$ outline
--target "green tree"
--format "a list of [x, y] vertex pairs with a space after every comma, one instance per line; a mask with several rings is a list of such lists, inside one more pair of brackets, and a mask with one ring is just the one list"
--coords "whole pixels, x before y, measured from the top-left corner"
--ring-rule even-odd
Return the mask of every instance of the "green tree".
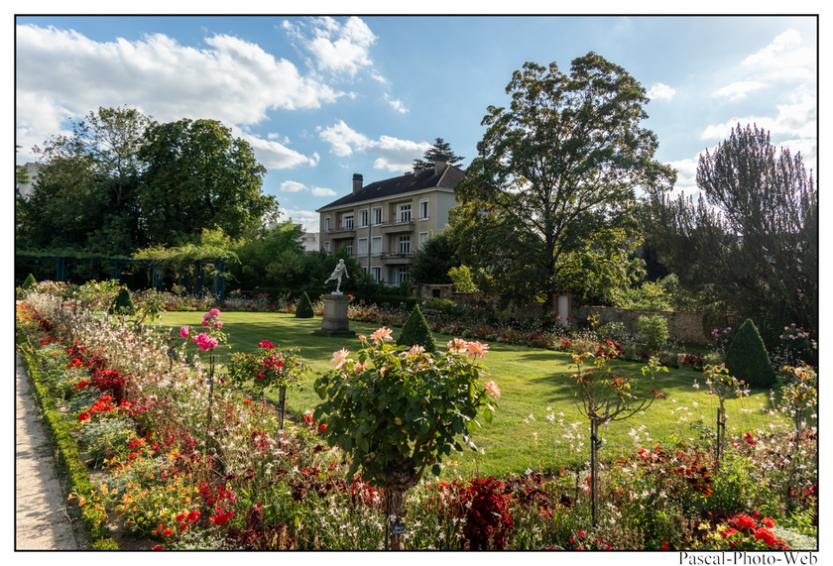
[[418, 285], [427, 283], [446, 284], [452, 282], [447, 272], [458, 263], [455, 256], [455, 245], [449, 233], [443, 231], [431, 237], [420, 249], [414, 257], [410, 272], [414, 282]]
[[770, 141], [769, 133], [754, 126], [737, 126], [719, 147], [700, 156], [696, 181], [702, 192], [698, 200], [681, 196], [676, 199], [654, 194], [649, 201], [650, 238], [656, 246], [661, 262], [678, 275], [683, 286], [703, 296], [706, 302], [717, 304], [720, 311], [756, 319], [765, 338], [774, 342], [784, 325], [794, 322], [815, 332], [818, 328], [818, 194], [811, 175], [806, 169], [801, 156], [783, 148], [779, 151]]
[[[625, 70], [593, 52], [572, 61], [570, 73], [563, 73], [554, 62], [547, 67], [528, 62], [514, 74], [506, 89], [511, 99], [509, 108], [490, 106], [482, 123], [488, 129], [478, 147], [479, 154], [469, 168], [467, 178], [457, 187], [458, 201], [472, 206], [460, 209], [467, 218], [454, 217], [471, 231], [463, 231], [461, 242], [473, 242], [487, 231], [519, 233], [500, 246], [479, 257], [466, 253], [463, 261], [476, 260], [473, 266], [491, 270], [494, 277], [516, 278], [525, 271], [531, 274], [525, 289], [543, 295], [547, 305], [554, 305], [555, 297], [570, 281], [565, 280], [564, 257], [579, 250], [583, 240], [572, 235], [582, 229], [582, 219], [591, 214], [612, 224], [626, 224], [622, 219], [633, 211], [635, 188], [667, 187], [673, 179], [673, 171], [654, 160], [657, 143], [655, 134], [639, 125], [647, 116], [643, 106], [648, 102], [644, 88]], [[502, 260], [505, 255], [513, 256], [508, 273]], [[523, 271], [516, 268], [526, 263]]]
[[309, 296], [306, 292], [303, 292], [296, 308], [295, 318], [312, 318], [314, 314], [311, 302]]
[[27, 291], [31, 289], [37, 285], [37, 281], [32, 273], [29, 273], [21, 285], [21, 290]]
[[450, 268], [448, 272], [448, 276], [452, 281], [455, 292], [465, 294], [470, 294], [477, 293], [479, 290], [473, 278], [471, 269], [466, 265], [460, 265], [459, 267], [455, 266]]
[[155, 125], [148, 129], [140, 155], [146, 165], [140, 188], [140, 200], [148, 238], [153, 244], [173, 244], [193, 240], [204, 227], [219, 227], [232, 238], [252, 238], [261, 231], [265, 219], [276, 211], [277, 203], [274, 197], [262, 194], [261, 189], [265, 168], [256, 161], [251, 146], [243, 139], [232, 136], [231, 130], [215, 120], [183, 120]]
[[309, 274], [306, 268], [311, 264], [305, 260], [305, 253], [300, 242], [302, 231], [301, 226], [290, 222], [284, 222], [272, 228], [268, 229], [259, 237], [246, 241], [237, 251], [240, 261], [232, 267], [232, 273], [242, 289], [252, 290], [257, 287], [268, 287], [278, 294], [283, 294], [304, 288], [308, 281]]
[[457, 167], [465, 158], [454, 153], [449, 143], [442, 138], [437, 137], [433, 145], [424, 153], [422, 160], [418, 158], [414, 160], [414, 167], [425, 167], [432, 166], [436, 162], [446, 162]]

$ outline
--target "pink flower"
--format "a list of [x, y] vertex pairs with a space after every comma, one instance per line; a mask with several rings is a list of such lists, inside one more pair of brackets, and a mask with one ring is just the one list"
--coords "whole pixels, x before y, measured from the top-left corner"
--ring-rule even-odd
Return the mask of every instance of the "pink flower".
[[369, 364], [368, 365], [368, 362], [361, 363], [363, 362], [356, 362], [353, 367], [354, 374], [358, 374], [364, 372], [367, 368]]
[[190, 330], [188, 326], [182, 326], [179, 331], [180, 336], [183, 338], [188, 338], [190, 334]]
[[462, 352], [466, 350], [466, 343], [464, 340], [457, 338], [453, 338], [447, 343], [447, 347], [450, 352], [457, 353]]
[[213, 327], [218, 329], [223, 327], [224, 326], [224, 322], [218, 320], [213, 323]]
[[210, 318], [219, 318], [221, 314], [220, 310], [217, 307], [210, 309], [207, 314], [208, 314]]
[[218, 339], [209, 337], [206, 333], [199, 333], [194, 339], [198, 347], [202, 350], [207, 351], [212, 350], [217, 347], [219, 343]]
[[342, 349], [337, 351], [333, 353], [331, 361], [336, 369], [341, 369], [347, 361], [349, 355], [349, 351], [343, 347]]
[[391, 342], [393, 339], [391, 335], [392, 333], [391, 329], [387, 327], [381, 327], [375, 331], [371, 334], [371, 338], [375, 343], [379, 344], [385, 342]]
[[489, 348], [488, 344], [482, 343], [478, 341], [473, 341], [465, 343], [465, 348], [469, 356], [473, 358], [484, 358]]
[[425, 348], [423, 346], [419, 345], [414, 345], [406, 352], [409, 354], [413, 355], [417, 355], [422, 353], [425, 352]]
[[501, 392], [500, 388], [494, 381], [490, 381], [485, 384], [485, 389], [486, 393], [496, 400], [500, 398]]
[[275, 346], [271, 341], [264, 339], [258, 343], [259, 348], [269, 349], [273, 349], [276, 347]]

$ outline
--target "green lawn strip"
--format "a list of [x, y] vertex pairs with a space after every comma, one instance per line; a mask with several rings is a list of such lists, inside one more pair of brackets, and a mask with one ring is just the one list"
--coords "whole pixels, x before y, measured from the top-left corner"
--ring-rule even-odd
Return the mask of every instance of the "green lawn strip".
[[[67, 491], [91, 501], [93, 489], [86, 466], [83, 461], [76, 441], [71, 432], [70, 424], [59, 410], [56, 402], [50, 391], [34, 348], [25, 337], [18, 336], [18, 346], [29, 377], [33, 385], [33, 390], [47, 428], [56, 448], [59, 464], [67, 482]], [[118, 550], [118, 545], [109, 535], [105, 520], [102, 525], [100, 513], [90, 505], [80, 506], [80, 517], [90, 537], [92, 550]]]
[[[586, 462], [588, 458], [588, 426], [576, 408], [569, 355], [562, 352], [492, 342], [491, 349], [484, 362], [491, 376], [501, 387], [502, 394], [494, 420], [473, 435], [474, 442], [485, 450], [485, 455], [467, 451], [450, 459], [446, 475], [488, 474], [502, 476], [512, 473], [522, 473], [527, 469], [546, 472]], [[231, 351], [254, 351], [260, 339], [269, 339], [280, 347], [299, 347], [312, 372], [298, 386], [290, 388], [287, 395], [288, 409], [297, 416], [315, 407], [319, 400], [312, 387], [316, 376], [331, 369], [331, 353], [343, 347], [354, 350], [360, 345], [356, 338], [314, 336], [311, 332], [320, 327], [320, 318], [301, 319], [282, 313], [223, 312], [222, 319], [230, 338], [230, 348], [219, 348], [220, 362], [224, 361]], [[601, 431], [605, 443], [601, 453], [603, 460], [610, 461], [633, 452], [637, 447], [627, 432], [644, 424], [651, 439], [642, 439], [643, 444], [667, 443], [698, 435], [688, 424], [700, 420], [706, 425], [713, 425], [717, 404], [715, 397], [707, 395], [702, 373], [689, 368], [679, 368], [661, 376], [655, 388], [667, 394], [667, 399], [659, 399], [644, 413], [623, 422], [613, 423]], [[766, 391], [754, 391], [750, 397], [727, 401], [728, 430], [732, 434], [769, 428], [770, 423], [785, 427], [785, 420], [765, 413], [768, 400]], [[182, 325], [191, 325], [194, 333], [201, 320], [201, 312], [166, 312], [158, 323], [175, 329]], [[566, 430], [557, 423], [561, 417], [567, 425], [579, 421], [584, 443], [581, 453], [572, 449], [562, 437]], [[619, 362], [617, 372], [637, 374], [642, 365], [634, 362]], [[351, 328], [360, 334], [369, 334], [379, 326], [351, 321]], [[556, 423], [550, 424], [546, 418], [548, 406], [556, 416]], [[442, 349], [450, 337], [434, 334]]]

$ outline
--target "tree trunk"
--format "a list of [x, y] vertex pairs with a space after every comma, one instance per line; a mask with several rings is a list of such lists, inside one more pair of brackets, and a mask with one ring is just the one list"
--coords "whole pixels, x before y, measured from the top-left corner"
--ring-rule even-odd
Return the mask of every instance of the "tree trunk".
[[598, 438], [598, 425], [595, 420], [591, 420], [590, 436], [591, 454], [590, 474], [591, 484], [591, 521], [594, 528], [597, 524], [598, 478], [598, 450], [601, 444]]
[[286, 397], [286, 385], [281, 385], [279, 389], [279, 401], [278, 405], [279, 415], [279, 430], [283, 430], [284, 426], [285, 415]]
[[720, 465], [723, 454], [723, 446], [725, 438], [725, 430], [726, 418], [723, 400], [721, 399], [717, 409], [716, 428], [715, 459], [715, 473], [719, 473]]
[[402, 518], [404, 515], [403, 503], [404, 497], [404, 492], [396, 487], [388, 486], [385, 490], [385, 530], [386, 548], [390, 550], [402, 550], [401, 538], [403, 527]]

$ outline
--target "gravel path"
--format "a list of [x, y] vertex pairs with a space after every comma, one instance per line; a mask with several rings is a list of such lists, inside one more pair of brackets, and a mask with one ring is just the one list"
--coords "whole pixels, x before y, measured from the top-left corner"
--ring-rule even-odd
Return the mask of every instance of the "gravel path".
[[38, 406], [31, 390], [31, 383], [25, 371], [22, 360], [17, 355], [16, 362], [16, 444], [15, 448], [16, 468], [16, 550], [76, 550], [77, 545], [66, 509], [66, 503], [49, 440], [42, 422]]

